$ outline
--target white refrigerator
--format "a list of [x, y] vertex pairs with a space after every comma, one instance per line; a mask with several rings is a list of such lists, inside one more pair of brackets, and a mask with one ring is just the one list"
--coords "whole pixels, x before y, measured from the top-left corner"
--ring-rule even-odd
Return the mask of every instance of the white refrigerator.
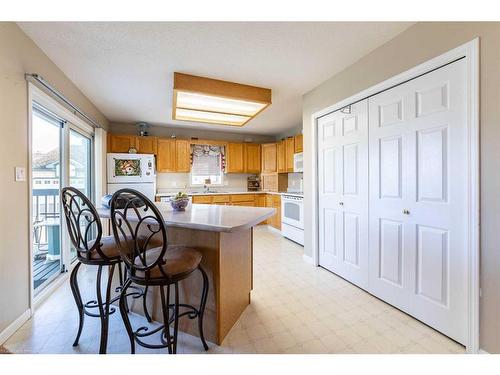
[[136, 190], [147, 196], [150, 200], [154, 201], [156, 193], [156, 182], [155, 159], [154, 155], [150, 154], [107, 153], [107, 190], [108, 194], [112, 194], [117, 191], [124, 188], [128, 188]]

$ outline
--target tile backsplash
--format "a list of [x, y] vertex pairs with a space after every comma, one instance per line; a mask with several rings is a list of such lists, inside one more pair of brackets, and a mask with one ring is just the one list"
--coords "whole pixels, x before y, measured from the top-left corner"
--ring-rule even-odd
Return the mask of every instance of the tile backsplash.
[[[158, 173], [157, 178], [157, 188], [158, 192], [182, 191], [195, 189], [199, 189], [199, 187], [191, 187], [189, 184], [189, 173]], [[247, 191], [247, 178], [250, 174], [224, 174], [224, 186], [213, 186], [214, 189], [220, 190], [243, 191]]]
[[291, 191], [298, 192], [303, 192], [303, 173], [288, 173], [288, 191], [293, 192]]

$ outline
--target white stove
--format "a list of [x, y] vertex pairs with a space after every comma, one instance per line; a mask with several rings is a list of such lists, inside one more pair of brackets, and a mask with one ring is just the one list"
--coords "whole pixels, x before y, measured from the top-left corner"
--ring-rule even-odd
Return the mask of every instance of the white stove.
[[292, 240], [304, 246], [304, 222], [303, 197], [294, 193], [289, 194], [283, 194], [281, 198], [281, 208], [282, 220], [281, 231], [283, 236]]

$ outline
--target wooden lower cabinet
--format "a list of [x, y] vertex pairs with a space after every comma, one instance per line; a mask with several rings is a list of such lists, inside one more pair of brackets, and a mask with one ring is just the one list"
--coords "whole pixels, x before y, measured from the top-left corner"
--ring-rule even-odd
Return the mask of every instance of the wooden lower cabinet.
[[266, 197], [266, 206], [268, 207], [275, 208], [276, 210], [276, 214], [270, 218], [268, 220], [268, 224], [272, 226], [277, 229], [281, 230], [281, 196], [278, 194], [267, 194]]
[[211, 204], [212, 202], [212, 196], [208, 195], [204, 196], [200, 195], [196, 195], [192, 197], [192, 202], [195, 204]]
[[230, 204], [230, 195], [215, 195], [213, 196], [212, 197], [212, 201], [211, 199], [212, 204], [221, 204], [226, 205]]
[[277, 214], [259, 224], [267, 224], [272, 226], [277, 229], [281, 230], [281, 196], [278, 194], [272, 194], [260, 193], [258, 194], [231, 194], [209, 195], [195, 195], [192, 197], [193, 203], [198, 204], [230, 205], [238, 206], [257, 207], [267, 207], [276, 208]]

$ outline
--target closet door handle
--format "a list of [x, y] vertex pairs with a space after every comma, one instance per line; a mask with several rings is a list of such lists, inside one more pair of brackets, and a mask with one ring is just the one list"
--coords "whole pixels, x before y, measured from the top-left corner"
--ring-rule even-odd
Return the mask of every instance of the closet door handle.
[[344, 202], [339, 202], [339, 205], [342, 206], [344, 205]]
[[403, 209], [403, 214], [408, 215], [410, 214], [410, 211], [407, 209]]

